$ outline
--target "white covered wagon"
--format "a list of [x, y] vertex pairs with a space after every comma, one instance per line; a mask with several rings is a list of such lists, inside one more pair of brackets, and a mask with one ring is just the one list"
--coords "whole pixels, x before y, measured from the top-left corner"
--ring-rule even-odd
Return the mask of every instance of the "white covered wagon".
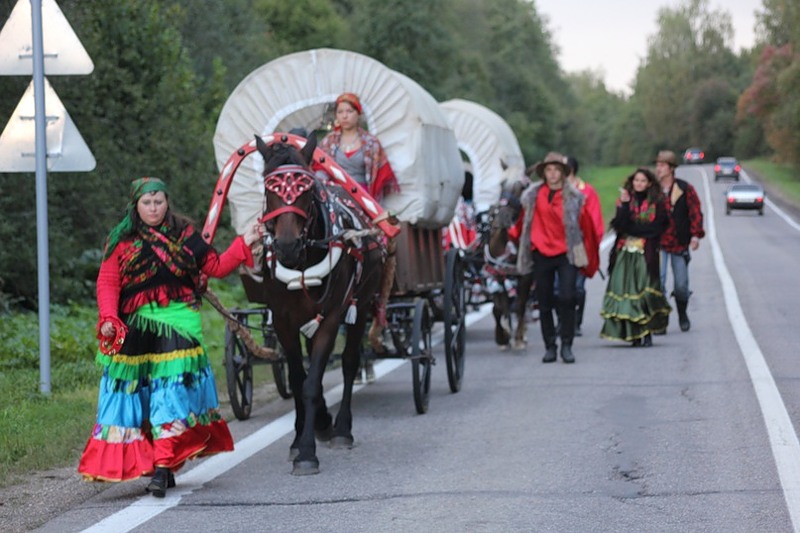
[[[223, 176], [234, 175], [214, 192], [228, 200], [233, 228], [241, 234], [262, 215], [265, 199], [262, 156], [255, 150], [239, 150], [257, 135], [264, 137], [298, 128], [311, 132], [326, 127], [326, 114], [331, 111], [337, 97], [345, 91], [357, 94], [362, 104], [367, 129], [381, 140], [402, 192], [384, 197], [383, 207], [402, 221], [402, 230], [397, 237], [397, 266], [394, 291], [405, 300], [396, 304], [397, 313], [413, 317], [415, 327], [396, 336], [407, 343], [427, 331], [429, 340], [430, 325], [419, 324], [421, 317], [436, 315], [426, 307], [438, 294], [439, 316], [445, 323], [445, 347], [450, 388], [455, 392], [460, 388], [463, 366], [465, 311], [458, 258], [455, 254], [445, 257], [441, 244], [441, 229], [450, 223], [463, 186], [464, 174], [456, 136], [438, 102], [416, 82], [369, 57], [353, 52], [331, 49], [316, 49], [286, 55], [269, 62], [253, 71], [235, 88], [222, 109], [213, 139], [216, 160]], [[432, 358], [421, 340], [402, 352], [410, 355], [414, 368], [415, 401], [419, 412], [426, 410]], [[229, 382], [232, 404], [247, 392], [246, 365], [240, 365], [237, 376]], [[242, 274], [246, 292], [250, 302], [262, 303], [253, 287], [258, 281], [258, 275]], [[219, 211], [213, 203], [203, 232], [212, 239], [216, 223]], [[230, 357], [248, 360], [250, 353], [232, 353]], [[399, 327], [410, 327], [408, 321], [398, 320]], [[422, 349], [428, 354], [424, 357], [412, 355]], [[239, 311], [246, 321], [248, 311]], [[241, 346], [234, 345], [234, 351], [242, 351]], [[235, 160], [235, 170], [228, 170]], [[386, 313], [394, 306], [391, 300]]]
[[452, 99], [440, 104], [448, 119], [455, 133], [459, 147], [469, 159], [473, 176], [473, 202], [477, 211], [485, 211], [498, 200], [505, 180], [520, 179], [524, 177], [525, 163], [521, 150], [514, 132], [501, 116], [485, 106], [472, 101], [460, 99]]

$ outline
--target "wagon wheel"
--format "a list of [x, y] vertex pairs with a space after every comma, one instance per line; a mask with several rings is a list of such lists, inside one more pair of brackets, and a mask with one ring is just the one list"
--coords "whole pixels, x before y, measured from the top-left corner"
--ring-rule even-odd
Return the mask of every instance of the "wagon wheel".
[[412, 367], [413, 390], [415, 405], [418, 414], [424, 414], [428, 411], [432, 361], [432, 324], [430, 310], [426, 299], [418, 299], [415, 304], [410, 352]]
[[446, 264], [444, 294], [444, 338], [447, 372], [450, 389], [454, 393], [458, 392], [461, 388], [464, 370], [465, 338], [466, 330], [465, 319], [466, 311], [463, 263], [457, 250], [451, 249], [446, 253]]
[[225, 366], [228, 390], [231, 406], [235, 416], [240, 420], [245, 420], [249, 418], [251, 413], [253, 392], [253, 377], [252, 356], [247, 349], [242, 340], [237, 337], [226, 324], [225, 333]]

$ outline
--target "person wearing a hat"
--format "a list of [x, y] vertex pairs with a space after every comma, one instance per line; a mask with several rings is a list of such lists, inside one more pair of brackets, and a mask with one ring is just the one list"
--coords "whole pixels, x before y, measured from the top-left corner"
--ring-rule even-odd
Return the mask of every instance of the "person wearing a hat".
[[[536, 295], [540, 308], [540, 325], [546, 351], [542, 362], [549, 363], [556, 361], [558, 353], [558, 335], [561, 341], [561, 358], [566, 363], [575, 363], [575, 358], [572, 349], [575, 330], [576, 302], [576, 278], [579, 272], [590, 278], [597, 272], [599, 265], [599, 245], [591, 214], [586, 207], [586, 197], [576, 188], [566, 180], [569, 170], [565, 156], [556, 152], [551, 152], [534, 167], [535, 174], [543, 179], [528, 186], [521, 196], [522, 211], [517, 223], [509, 232], [509, 237], [519, 244], [517, 266], [521, 275], [533, 272]], [[560, 327], [557, 334], [553, 313], [557, 305], [559, 311]], [[561, 287], [557, 299], [554, 294], [555, 276], [559, 278]]]
[[204, 276], [224, 278], [242, 263], [254, 266], [250, 246], [258, 240], [262, 232], [260, 224], [254, 224], [245, 234], [234, 239], [228, 250], [220, 255], [205, 241], [191, 223], [173, 210], [166, 184], [158, 178], [144, 177], [133, 181], [126, 213], [108, 237], [96, 284], [98, 311], [97, 336], [100, 342], [96, 360], [102, 369], [96, 421], [80, 460], [78, 470], [87, 481], [119, 482], [152, 475], [146, 490], [157, 497], [164, 497], [168, 488], [175, 487], [174, 474], [188, 459], [233, 450], [233, 440], [225, 421], [220, 414], [215, 382], [203, 337], [198, 295], [204, 284]]
[[[578, 175], [579, 163], [577, 159], [573, 156], [567, 156], [566, 160], [569, 168], [569, 173], [566, 180], [586, 196], [586, 208], [591, 215], [594, 225], [597, 242], [601, 242], [605, 231], [601, 205], [598, 194], [593, 186], [584, 180]], [[576, 282], [576, 309], [575, 336], [582, 336], [581, 325], [582, 327], [583, 319], [586, 297], [586, 293], [585, 286], [586, 278], [583, 274], [579, 272]]]
[[[386, 194], [400, 192], [399, 184], [381, 144], [377, 137], [359, 126], [363, 110], [360, 98], [355, 94], [347, 91], [338, 96], [335, 102], [335, 128], [320, 142], [320, 148], [330, 156], [380, 204]], [[375, 304], [375, 315], [368, 336], [372, 348], [378, 353], [385, 353], [387, 349], [382, 340], [382, 332], [386, 325], [386, 306], [394, 280], [396, 267], [396, 244], [393, 239], [388, 239], [386, 245], [388, 254], [384, 266], [382, 287]], [[374, 371], [371, 359], [364, 359], [363, 364], [367, 383], [374, 380]], [[360, 371], [356, 377], [356, 383], [363, 382]]]
[[690, 252], [698, 249], [700, 239], [704, 237], [703, 218], [700, 199], [694, 187], [686, 181], [675, 176], [675, 169], [678, 165], [675, 153], [667, 149], [658, 152], [655, 162], [655, 172], [665, 197], [669, 219], [669, 223], [661, 238], [662, 257], [660, 270], [662, 290], [666, 293], [667, 269], [672, 267], [675, 300], [681, 331], [688, 331], [691, 326], [687, 313], [687, 308], [690, 295], [688, 266], [690, 259]]

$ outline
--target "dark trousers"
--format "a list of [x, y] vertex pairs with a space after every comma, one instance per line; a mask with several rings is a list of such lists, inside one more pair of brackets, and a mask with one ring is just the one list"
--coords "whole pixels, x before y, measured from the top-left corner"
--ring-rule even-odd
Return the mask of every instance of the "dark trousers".
[[[550, 257], [543, 256], [537, 251], [533, 251], [534, 265], [534, 275], [536, 286], [536, 294], [539, 304], [541, 329], [545, 347], [549, 348], [556, 345], [556, 330], [553, 311], [558, 310], [562, 345], [571, 345], [574, 337], [576, 309], [576, 279], [580, 269], [569, 263], [566, 254]], [[559, 288], [558, 295], [554, 295], [554, 286], [556, 275], [559, 280]]]

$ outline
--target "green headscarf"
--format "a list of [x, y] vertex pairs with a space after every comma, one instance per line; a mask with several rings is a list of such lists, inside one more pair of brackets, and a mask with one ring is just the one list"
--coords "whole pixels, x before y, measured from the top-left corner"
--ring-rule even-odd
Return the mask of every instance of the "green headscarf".
[[140, 198], [147, 193], [162, 191], [168, 198], [169, 196], [167, 185], [160, 179], [155, 177], [142, 177], [131, 182], [130, 199], [126, 209], [126, 214], [117, 226], [113, 228], [108, 237], [104, 255], [104, 260], [109, 257], [122, 237], [132, 231], [134, 227], [133, 213]]

